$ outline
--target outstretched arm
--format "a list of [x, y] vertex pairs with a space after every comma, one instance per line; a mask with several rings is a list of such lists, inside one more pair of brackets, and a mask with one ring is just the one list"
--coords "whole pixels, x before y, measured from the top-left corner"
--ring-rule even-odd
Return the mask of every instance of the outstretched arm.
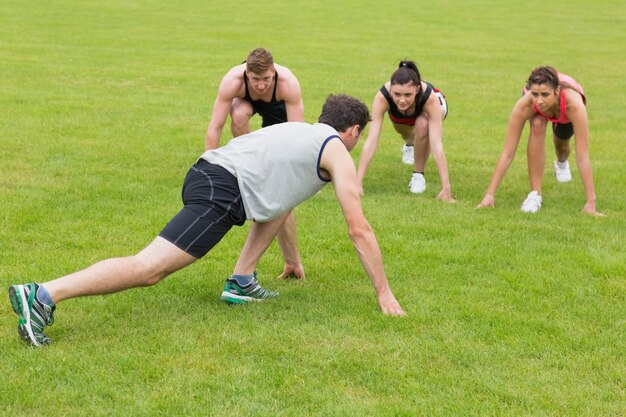
[[603, 215], [596, 210], [596, 197], [589, 154], [589, 134], [587, 113], [580, 95], [570, 90], [566, 90], [568, 102], [567, 114], [569, 119], [572, 123], [574, 128], [575, 150], [576, 162], [583, 184], [586, 196], [586, 202], [582, 210], [588, 214]]
[[510, 117], [503, 151], [498, 161], [488, 188], [478, 208], [495, 206], [495, 194], [498, 187], [514, 158], [523, 128], [526, 121], [534, 114], [531, 103], [530, 93], [528, 93], [517, 102], [512, 111]]
[[223, 78], [218, 89], [218, 93], [212, 109], [211, 120], [207, 129], [205, 141], [205, 150], [218, 148], [222, 131], [225, 124], [231, 108], [233, 100], [237, 95], [244, 79], [239, 76], [239, 72], [244, 73], [238, 66], [230, 70]]
[[364, 190], [363, 185], [365, 175], [377, 149], [383, 122], [385, 112], [388, 111], [388, 104], [380, 91], [376, 94], [372, 108], [372, 120], [369, 126], [369, 132], [361, 153], [358, 167], [357, 178], [358, 193], [364, 196]]
[[357, 188], [355, 168], [351, 158], [343, 143], [337, 140], [331, 140], [324, 150], [320, 166], [329, 173], [334, 186], [336, 195], [343, 212], [350, 238], [366, 273], [369, 277], [376, 292], [379, 306], [384, 314], [397, 315], [405, 315], [390, 288], [383, 266], [381, 253], [374, 233], [363, 213]]
[[428, 133], [430, 149], [434, 160], [437, 166], [442, 185], [442, 189], [437, 198], [443, 201], [451, 203], [456, 202], [452, 196], [447, 162], [443, 147], [443, 126], [444, 111], [439, 102], [439, 98], [436, 94], [431, 94], [427, 103], [424, 109], [428, 120]]
[[294, 209], [288, 215], [278, 232], [277, 239], [285, 261], [283, 272], [278, 278], [286, 278], [292, 276], [296, 278], [304, 278], [305, 275], [297, 244], [296, 233], [296, 222]]

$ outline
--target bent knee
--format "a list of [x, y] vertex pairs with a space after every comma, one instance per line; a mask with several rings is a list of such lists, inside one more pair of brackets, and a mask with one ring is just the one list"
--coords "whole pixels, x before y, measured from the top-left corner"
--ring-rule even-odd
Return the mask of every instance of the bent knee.
[[428, 118], [423, 114], [416, 118], [415, 125], [416, 134], [419, 132], [424, 132], [428, 130]]
[[542, 117], [534, 117], [529, 120], [531, 121], [530, 122], [531, 134], [536, 136], [537, 135], [544, 135], [546, 130], [547, 122], [547, 120]]
[[429, 133], [428, 128], [428, 118], [424, 115], [420, 115], [415, 122], [413, 133], [413, 139], [416, 144], [424, 143], [428, 142]]
[[148, 261], [145, 260], [138, 256], [134, 256], [133, 261], [134, 267], [141, 278], [141, 286], [145, 287], [154, 285], [171, 273], [171, 272], [164, 269], [160, 264]]
[[252, 116], [252, 113], [244, 110], [236, 109], [237, 110], [232, 110], [230, 114], [232, 123], [233, 124], [238, 126], [247, 124], [249, 120]]
[[253, 110], [251, 105], [246, 101], [242, 99], [234, 99], [230, 111], [231, 122], [233, 126], [237, 127], [246, 126], [249, 120], [253, 114]]

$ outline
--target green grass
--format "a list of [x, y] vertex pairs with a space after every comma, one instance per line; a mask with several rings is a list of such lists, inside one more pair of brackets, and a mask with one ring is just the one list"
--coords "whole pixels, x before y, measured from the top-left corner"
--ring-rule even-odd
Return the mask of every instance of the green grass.
[[[298, 208], [299, 242], [307, 274], [305, 282], [275, 281], [283, 262], [274, 244], [258, 266], [262, 284], [281, 293], [279, 301], [233, 308], [219, 302], [219, 294], [245, 238], [247, 226], [236, 228], [204, 259], [154, 287], [63, 302], [56, 311], [56, 323], [47, 332], [56, 342], [46, 349], [30, 349], [16, 336], [16, 319], [6, 298], [0, 305], [0, 416], [28, 415], [405, 416], [626, 416], [626, 164], [623, 140], [626, 81], [626, 8], [621, 1], [551, 3], [502, 1], [390, 2], [246, 2], [225, 6], [225, 2], [63, 1], [3, 2], [0, 7], [0, 277], [1, 286], [32, 280], [46, 281], [108, 257], [134, 254], [150, 241], [180, 207], [180, 186], [187, 169], [200, 153], [220, 77], [256, 46], [265, 46], [298, 76], [303, 88], [306, 121], [315, 122], [325, 96], [339, 92], [355, 95], [368, 103], [402, 58], [416, 59], [424, 77], [446, 92], [451, 110], [443, 131], [456, 205], [435, 201], [440, 184], [433, 161], [427, 166], [428, 191], [417, 198], [406, 191], [411, 169], [399, 163], [402, 142], [385, 121], [381, 146], [367, 178], [363, 206], [379, 240], [391, 286], [408, 315], [405, 319], [384, 317], [377, 308], [373, 292], [353, 250], [331, 187]], [[498, 192], [496, 210], [474, 210], [487, 186], [502, 146], [508, 115], [532, 67], [548, 63], [575, 77], [586, 88], [591, 132], [591, 157], [601, 219], [583, 215], [584, 192], [574, 163], [572, 183], [557, 184], [550, 171], [550, 144], [541, 212], [530, 217], [518, 209], [528, 190], [523, 136], [517, 156]]]

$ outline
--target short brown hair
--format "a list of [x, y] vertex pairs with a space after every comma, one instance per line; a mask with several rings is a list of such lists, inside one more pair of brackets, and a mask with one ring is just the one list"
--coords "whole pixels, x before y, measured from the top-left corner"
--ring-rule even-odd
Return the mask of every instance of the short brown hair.
[[370, 120], [370, 115], [367, 106], [356, 98], [342, 94], [337, 95], [329, 95], [324, 103], [321, 114], [318, 121], [329, 125], [339, 132], [343, 132], [352, 126], [359, 125], [359, 131], [362, 131]]
[[249, 72], [255, 73], [257, 74], [262, 73], [273, 67], [274, 63], [272, 54], [267, 50], [263, 48], [256, 48], [249, 53], [246, 62], [246, 70]]
[[539, 85], [544, 84], [556, 90], [559, 85], [559, 79], [557, 71], [553, 67], [549, 66], [541, 66], [535, 68], [531, 73], [529, 77], [527, 82], [528, 86], [535, 85]]

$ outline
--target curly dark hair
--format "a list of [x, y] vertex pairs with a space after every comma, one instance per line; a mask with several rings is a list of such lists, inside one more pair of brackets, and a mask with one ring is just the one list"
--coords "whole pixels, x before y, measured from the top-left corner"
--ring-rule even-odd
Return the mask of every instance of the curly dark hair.
[[370, 120], [370, 114], [368, 108], [364, 103], [353, 97], [343, 94], [337, 95], [329, 95], [324, 103], [321, 114], [318, 121], [329, 125], [339, 132], [345, 131], [352, 126], [359, 125], [359, 129], [361, 133]]

